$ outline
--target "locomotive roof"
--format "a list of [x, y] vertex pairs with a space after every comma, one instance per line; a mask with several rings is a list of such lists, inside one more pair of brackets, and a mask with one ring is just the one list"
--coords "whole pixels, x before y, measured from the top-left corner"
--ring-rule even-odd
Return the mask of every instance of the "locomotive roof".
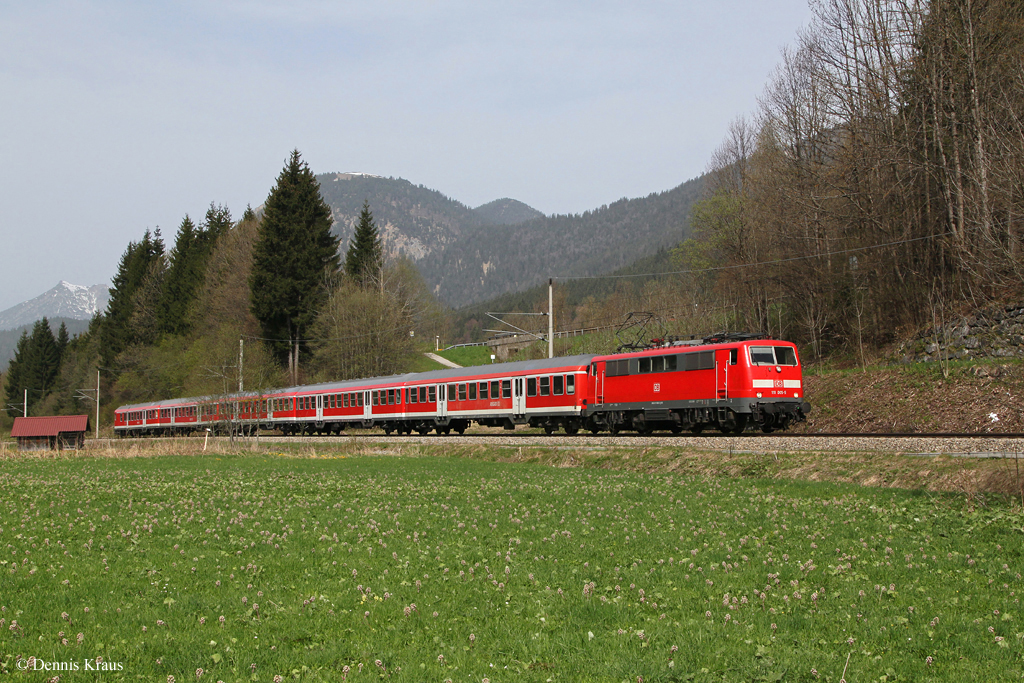
[[520, 372], [539, 371], [570, 366], [588, 366], [595, 355], [575, 355], [569, 356], [456, 368], [449, 368], [424, 372], [379, 377], [363, 378], [271, 389], [261, 392], [242, 392], [195, 397], [169, 399], [121, 406], [116, 410], [154, 409], [210, 401], [217, 402], [223, 400], [243, 400], [283, 394], [328, 392], [333, 393], [357, 389], [370, 385], [433, 382], [442, 383], [453, 379], [464, 378], [470, 375], [499, 375]]

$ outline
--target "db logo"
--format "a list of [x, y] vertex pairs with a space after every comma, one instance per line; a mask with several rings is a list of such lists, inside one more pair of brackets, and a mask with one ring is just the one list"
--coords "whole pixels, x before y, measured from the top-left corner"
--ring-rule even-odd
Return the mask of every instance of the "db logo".
[[660, 392], [660, 383], [654, 383], [653, 387], [653, 391], [656, 392]]
[[775, 388], [783, 388], [784, 385], [783, 380], [779, 379], [775, 379], [777, 380], [774, 380], [774, 384]]

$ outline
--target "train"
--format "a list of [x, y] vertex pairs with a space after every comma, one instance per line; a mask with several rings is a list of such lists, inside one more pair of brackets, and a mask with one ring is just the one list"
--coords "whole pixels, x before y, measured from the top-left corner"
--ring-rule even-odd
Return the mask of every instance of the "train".
[[198, 432], [277, 430], [286, 435], [339, 435], [349, 428], [380, 428], [387, 434], [463, 434], [472, 423], [511, 430], [524, 426], [568, 434], [670, 431], [675, 434], [713, 429], [729, 435], [758, 430], [769, 434], [805, 420], [812, 407], [805, 399], [800, 356], [794, 343], [751, 335], [720, 335], [700, 339], [661, 341], [639, 350], [609, 355], [580, 355], [510, 362], [203, 397], [170, 399], [122, 406], [115, 410], [115, 433], [119, 436], [187, 435]]

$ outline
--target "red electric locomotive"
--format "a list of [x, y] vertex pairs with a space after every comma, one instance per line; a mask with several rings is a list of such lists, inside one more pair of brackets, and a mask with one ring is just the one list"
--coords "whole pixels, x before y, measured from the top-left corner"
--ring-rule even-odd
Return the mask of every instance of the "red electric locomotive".
[[668, 429], [677, 434], [685, 429], [698, 433], [710, 426], [726, 433], [740, 433], [749, 428], [758, 428], [767, 433], [804, 420], [812, 407], [803, 398], [802, 374], [796, 347], [790, 342], [753, 338], [749, 335], [735, 335], [696, 341], [677, 342], [638, 352], [596, 357], [591, 364], [587, 415], [589, 429], [606, 429], [613, 433], [625, 428], [644, 433], [657, 429]]

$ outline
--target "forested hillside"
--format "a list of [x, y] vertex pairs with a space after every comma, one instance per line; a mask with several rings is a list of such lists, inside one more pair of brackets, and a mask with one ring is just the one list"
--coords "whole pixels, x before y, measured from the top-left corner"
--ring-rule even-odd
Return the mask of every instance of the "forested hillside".
[[619, 268], [673, 245], [689, 235], [689, 217], [693, 203], [700, 197], [705, 179], [699, 177], [670, 190], [635, 199], [624, 199], [582, 214], [545, 216], [517, 200], [503, 199], [472, 209], [433, 190], [401, 180], [356, 174], [324, 174], [317, 177], [336, 223], [333, 229], [344, 247], [351, 239], [363, 202], [368, 201], [380, 226], [382, 242], [390, 256], [408, 256], [443, 303], [455, 307], [486, 300], [503, 293], [522, 290], [555, 275], [595, 275]]
[[694, 209], [694, 236], [678, 252], [678, 265], [696, 270], [680, 286], [700, 294], [700, 302], [734, 310], [740, 325], [768, 331], [803, 342], [816, 357], [844, 348], [863, 358], [867, 350], [921, 326], [942, 326], [962, 309], [1021, 294], [1024, 195], [1024, 5], [1015, 0], [936, 0], [926, 3], [885, 0], [829, 0], [812, 4], [815, 20], [784, 53], [752, 119], [738, 118], [710, 165], [708, 196]]
[[543, 218], [544, 214], [520, 201], [508, 198], [502, 198], [477, 207], [473, 211], [482, 222], [493, 225], [516, 225], [530, 220]]

